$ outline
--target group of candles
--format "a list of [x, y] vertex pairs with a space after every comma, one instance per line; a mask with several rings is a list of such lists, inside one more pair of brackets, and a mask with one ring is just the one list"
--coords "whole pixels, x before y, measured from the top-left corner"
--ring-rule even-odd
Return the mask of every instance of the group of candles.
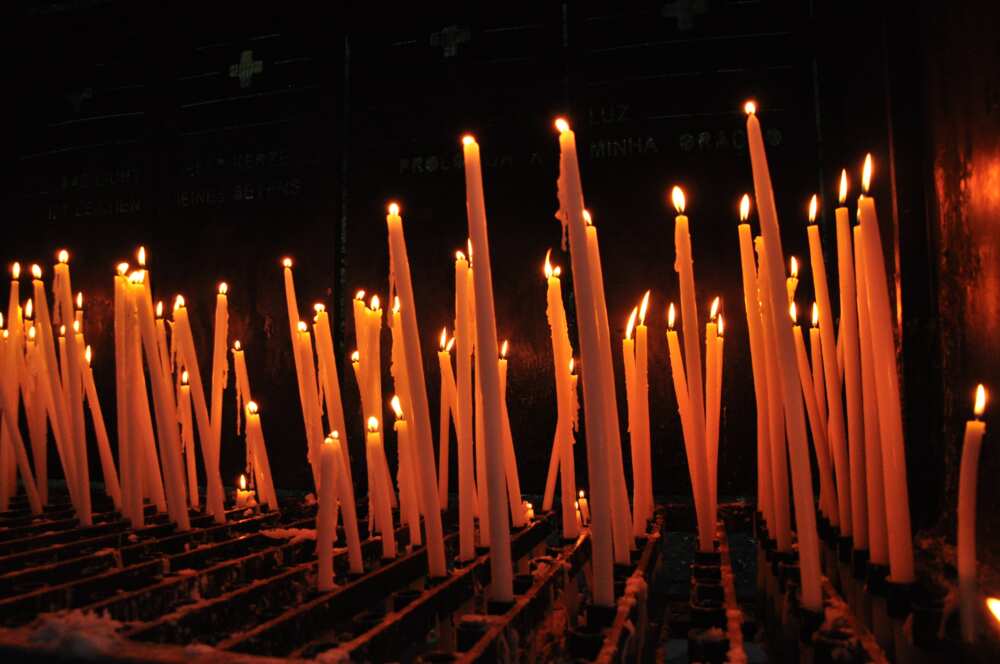
[[[19, 291], [20, 265], [13, 264], [8, 313], [0, 350], [3, 426], [0, 436], [0, 509], [7, 509], [19, 473], [32, 511], [39, 514], [48, 500], [48, 429], [51, 429], [71, 502], [82, 525], [93, 522], [84, 405], [89, 407], [106, 492], [115, 506], [136, 528], [145, 524], [144, 502], [148, 500], [182, 530], [190, 528], [189, 508], [200, 508], [192, 409], [197, 427], [207, 485], [206, 509], [219, 523], [225, 520], [223, 488], [218, 466], [221, 442], [222, 398], [227, 381], [228, 285], [220, 283], [216, 305], [211, 380], [208, 400], [203, 389], [191, 329], [183, 296], [176, 296], [171, 326], [164, 320], [162, 301], [154, 305], [145, 248], [137, 251], [138, 269], [131, 271], [126, 263], [119, 264], [114, 278], [114, 336], [118, 463], [113, 456], [91, 367], [93, 354], [84, 337], [83, 293], [72, 296], [68, 251], [58, 251], [52, 286], [54, 305], [50, 313], [41, 265], [32, 265], [32, 297], [21, 306]], [[238, 408], [244, 411], [248, 466], [253, 472], [259, 501], [274, 510], [277, 506], [257, 404], [252, 401], [243, 351], [238, 341], [233, 346]], [[22, 404], [31, 444], [30, 460], [18, 425]], [[255, 502], [244, 485], [235, 497], [239, 506]]]

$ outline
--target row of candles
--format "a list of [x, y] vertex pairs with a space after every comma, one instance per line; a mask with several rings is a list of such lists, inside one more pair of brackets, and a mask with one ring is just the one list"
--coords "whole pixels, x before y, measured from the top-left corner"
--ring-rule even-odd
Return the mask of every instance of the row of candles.
[[[118, 463], [114, 458], [91, 367], [92, 352], [84, 337], [83, 293], [72, 296], [68, 251], [58, 251], [52, 286], [54, 305], [50, 311], [40, 265], [32, 265], [32, 296], [21, 306], [19, 285], [20, 265], [13, 265], [8, 313], [0, 353], [4, 369], [2, 380], [4, 430], [0, 440], [0, 506], [5, 510], [16, 490], [18, 472], [32, 511], [39, 514], [48, 501], [48, 429], [52, 432], [70, 499], [82, 525], [93, 523], [84, 405], [88, 405], [106, 492], [116, 508], [137, 528], [144, 524], [144, 501], [149, 500], [182, 530], [190, 528], [189, 508], [198, 509], [200, 504], [195, 445], [197, 431], [207, 483], [206, 508], [220, 524], [225, 520], [222, 485], [218, 467], [221, 443], [222, 396], [228, 380], [228, 285], [220, 284], [216, 301], [210, 393], [206, 400], [184, 297], [176, 297], [171, 324], [164, 319], [162, 301], [154, 305], [145, 248], [137, 251], [138, 269], [130, 271], [127, 263], [118, 264], [114, 280], [114, 338]], [[243, 348], [237, 340], [231, 350], [236, 374], [237, 430], [243, 421], [248, 463], [261, 504], [277, 509], [277, 499], [270, 473], [258, 404], [252, 401]], [[22, 403], [31, 443], [30, 461], [18, 425]]]

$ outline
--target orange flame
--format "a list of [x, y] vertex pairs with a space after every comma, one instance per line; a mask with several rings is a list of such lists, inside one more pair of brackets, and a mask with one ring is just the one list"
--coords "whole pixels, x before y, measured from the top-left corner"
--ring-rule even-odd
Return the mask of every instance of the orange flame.
[[87, 364], [90, 367], [92, 360], [92, 350], [90, 344], [86, 345], [84, 356]]
[[314, 306], [314, 311], [318, 314], [320, 313], [325, 312], [325, 305], [322, 303], [315, 303]]
[[181, 295], [177, 295], [175, 299], [174, 306], [174, 310], [185, 307], [185, 298]]
[[675, 324], [676, 312], [674, 304], [671, 302], [668, 308], [668, 328], [673, 329]]
[[545, 259], [543, 270], [544, 270], [544, 274], [547, 279], [552, 278], [553, 274], [553, 267], [550, 261], [551, 249], [549, 249], [546, 254]]
[[719, 337], [723, 336], [724, 328], [724, 320], [722, 314], [720, 313], [717, 318], [717, 334]]
[[80, 322], [76, 320], [74, 320], [72, 324], [72, 328], [75, 334], [80, 332]]
[[793, 324], [797, 324], [797, 308], [794, 301], [789, 304], [789, 314], [793, 323]]
[[467, 134], [462, 137], [462, 145], [466, 146], [474, 144], [476, 141], [473, 135]]
[[146, 264], [146, 250], [144, 246], [140, 246], [137, 251], [137, 261], [140, 267], [144, 267]]
[[455, 257], [456, 261], [465, 261], [467, 260], [465, 255], [462, 251], [458, 250], [455, 253]]
[[33, 302], [31, 298], [29, 298], [26, 303], [24, 313], [25, 317], [29, 319], [33, 318]]
[[358, 350], [354, 350], [351, 355], [351, 359], [352, 363], [356, 363], [359, 362], [360, 357], [360, 353]]
[[713, 300], [710, 307], [710, 314], [709, 318], [712, 319], [716, 318], [719, 310], [720, 302], [720, 297], [716, 296]]
[[443, 326], [439, 339], [439, 345], [441, 350], [444, 351], [447, 345], [447, 328]]
[[282, 260], [282, 266], [285, 268], [291, 268], [293, 264], [292, 258], [288, 257], [284, 257]]
[[808, 211], [808, 218], [810, 223], [815, 223], [817, 215], [818, 209], [818, 197], [814, 194], [810, 200]]
[[236, 351], [241, 351], [242, 349], [242, 345], [239, 339], [235, 340], [234, 339], [233, 348]]
[[220, 282], [219, 286], [218, 287], [218, 293], [222, 295], [227, 295], [228, 293], [228, 284], [225, 282]]
[[378, 311], [381, 309], [380, 304], [380, 300], [377, 295], [373, 295], [370, 300], [369, 308], [373, 311]]
[[181, 376], [181, 384], [184, 385], [188, 385], [189, 383], [189, 373], [187, 370], [183, 370]]
[[400, 211], [399, 205], [395, 202], [391, 202], [388, 206], [388, 212], [390, 216], [398, 216]]
[[364, 290], [358, 290], [355, 295], [355, 299], [363, 301], [365, 297], [366, 294]]
[[258, 414], [259, 410], [258, 404], [256, 402], [251, 400], [252, 401], [248, 401], [246, 406], [248, 413], [253, 414]]
[[797, 280], [799, 267], [797, 258], [791, 255], [789, 263], [789, 269], [790, 277]]
[[678, 186], [674, 186], [671, 192], [671, 196], [673, 204], [678, 214], [683, 214], [685, 210], [685, 196], [683, 190]]
[[57, 259], [59, 263], [64, 264], [68, 262], [69, 258], [69, 254], [67, 250], [61, 248], [57, 255]]
[[116, 267], [118, 275], [124, 277], [128, 273], [130, 265], [126, 262], [120, 262]]
[[158, 319], [163, 317], [163, 301], [157, 301], [155, 308], [155, 315]]
[[371, 433], [376, 433], [379, 429], [379, 420], [374, 416], [370, 416], [367, 420], [367, 430]]
[[818, 327], [819, 323], [819, 310], [818, 306], [815, 301], [812, 306], [812, 313], [811, 317], [812, 327]]
[[78, 309], [82, 309], [83, 307], [83, 295], [82, 291], [77, 293], [76, 300], [76, 308]]
[[569, 373], [572, 375], [575, 369], [575, 359], [571, 357], [569, 361]]
[[741, 199], [739, 209], [739, 217], [742, 223], [748, 220], [750, 209], [750, 198], [748, 194], [744, 194]]
[[246, 491], [247, 482], [245, 474], [241, 474], [239, 478], [239, 484], [240, 490]]
[[638, 313], [638, 307], [634, 307], [629, 316], [626, 327], [625, 334], [625, 339], [631, 339], [634, 327]]
[[307, 332], [307, 324], [303, 321], [299, 320], [301, 321], [298, 321], [297, 328], [300, 333], [304, 333]]
[[392, 313], [398, 313], [401, 308], [400, 300], [398, 296], [394, 296], [394, 300], [392, 309]]
[[450, 352], [452, 349], [455, 343], [455, 338], [454, 336], [449, 339], [445, 348], [446, 352]]
[[398, 395], [394, 395], [390, 401], [391, 408], [394, 412], [397, 419], [403, 419], [403, 411], [401, 406], [401, 402]]
[[570, 131], [570, 126], [566, 119], [559, 117], [557, 117], [554, 123], [557, 130], [561, 133], [565, 133]]
[[869, 152], [866, 156], [864, 163], [862, 177], [862, 188], [864, 193], [868, 193], [870, 185], [873, 165], [872, 164], [872, 157]]
[[756, 112], [756, 103], [752, 100], [748, 100], [744, 105], [744, 110], [747, 115], [754, 115]]
[[847, 178], [846, 169], [842, 169], [839, 187], [839, 201], [842, 206], [845, 203], [847, 195], [848, 186], [848, 182]]
[[1000, 625], [1000, 598], [991, 597], [986, 599], [987, 608], [993, 617], [996, 622]]
[[986, 391], [983, 384], [979, 384], [977, 387], [974, 405], [974, 414], [976, 418], [980, 418], [984, 414], [987, 397]]
[[33, 264], [31, 268], [31, 272], [34, 279], [41, 279], [42, 273], [41, 267], [37, 264]]
[[21, 267], [19, 262], [14, 262], [11, 268], [12, 280], [18, 280], [20, 276]]
[[509, 342], [505, 339], [502, 344], [500, 350], [500, 355], [501, 359], [506, 359], [509, 347]]
[[644, 295], [641, 302], [639, 310], [639, 321], [640, 325], [644, 325], [649, 302], [650, 294], [650, 290], [647, 290]]

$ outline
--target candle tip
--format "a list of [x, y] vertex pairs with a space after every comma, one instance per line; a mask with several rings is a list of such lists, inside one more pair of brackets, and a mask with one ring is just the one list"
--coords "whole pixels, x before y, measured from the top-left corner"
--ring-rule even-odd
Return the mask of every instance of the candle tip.
[[[400, 399], [398, 395], [393, 395], [390, 401], [391, 408], [393, 410], [397, 420], [403, 420], [403, 412]], [[371, 426], [371, 420], [375, 418], [369, 418], [369, 429]], [[375, 425], [377, 429], [377, 420]]]
[[744, 112], [748, 115], [754, 115], [757, 109], [755, 101], [751, 100], [747, 100], [744, 105]]
[[868, 193], [870, 186], [873, 165], [872, 164], [872, 158], [871, 153], [868, 153], [865, 158], [862, 176], [862, 188], [864, 193]]
[[810, 223], [815, 223], [817, 215], [818, 209], [818, 197], [814, 194], [811, 198], [809, 203], [808, 212], [808, 218]]
[[388, 206], [388, 211], [390, 216], [398, 216], [400, 211], [399, 205], [395, 202], [391, 202]]
[[840, 205], [843, 205], [846, 201], [848, 187], [848, 183], [846, 169], [842, 169], [840, 180], [839, 188], [839, 192], [838, 196]]
[[58, 250], [57, 259], [59, 263], [64, 264], [68, 262], [69, 258], [69, 252], [65, 249]]
[[557, 130], [561, 133], [565, 133], [570, 130], [570, 126], [568, 122], [565, 118], [557, 117], [554, 123]]
[[671, 193], [672, 202], [678, 214], [683, 214], [685, 210], [685, 204], [686, 204], [684, 192], [679, 186], [673, 186]]
[[367, 421], [367, 428], [370, 433], [374, 433], [378, 431], [379, 427], [379, 420], [374, 416], [370, 416]]
[[985, 410], [987, 396], [985, 388], [983, 384], [979, 384], [977, 387], [974, 405], [974, 414], [977, 418], [982, 417]]
[[739, 217], [741, 222], [745, 222], [749, 219], [750, 205], [750, 198], [748, 194], [744, 194], [740, 200], [739, 213]]

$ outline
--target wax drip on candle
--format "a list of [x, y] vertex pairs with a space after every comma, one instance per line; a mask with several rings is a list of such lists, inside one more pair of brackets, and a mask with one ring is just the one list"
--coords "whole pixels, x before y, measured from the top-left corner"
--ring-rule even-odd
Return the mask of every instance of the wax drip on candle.
[[11, 274], [13, 280], [18, 280], [20, 277], [21, 267], [19, 262], [14, 262], [11, 268]]
[[741, 222], [745, 222], [748, 220], [750, 209], [750, 198], [748, 194], [744, 194], [740, 200], [739, 211], [739, 218]]

